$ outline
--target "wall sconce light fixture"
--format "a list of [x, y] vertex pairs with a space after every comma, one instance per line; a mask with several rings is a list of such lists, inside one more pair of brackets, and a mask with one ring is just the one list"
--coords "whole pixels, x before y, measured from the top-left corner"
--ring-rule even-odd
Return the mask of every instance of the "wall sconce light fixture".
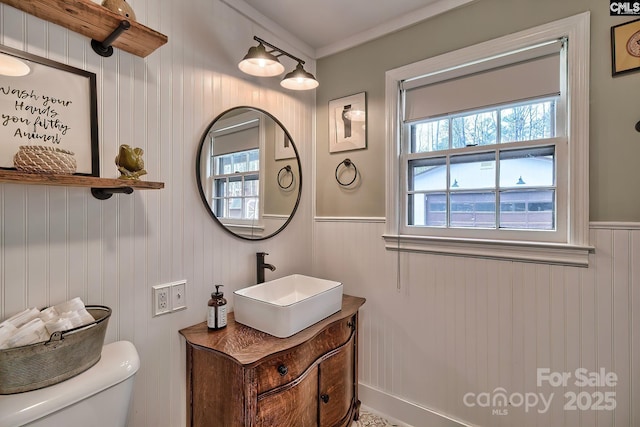
[[[286, 56], [292, 59], [298, 63], [295, 70], [285, 75], [281, 82], [281, 86], [292, 90], [307, 90], [316, 88], [319, 84], [313, 75], [303, 68], [304, 61], [273, 45], [255, 36], [252, 38], [259, 42], [258, 46], [251, 47], [243, 59], [238, 65], [239, 69], [247, 74], [262, 77], [269, 77], [278, 76], [286, 70], [277, 58], [281, 56]], [[265, 45], [273, 50], [267, 51]]]
[[20, 59], [10, 55], [2, 53], [0, 53], [0, 75], [15, 77], [19, 77], [27, 75], [31, 71], [29, 65]]

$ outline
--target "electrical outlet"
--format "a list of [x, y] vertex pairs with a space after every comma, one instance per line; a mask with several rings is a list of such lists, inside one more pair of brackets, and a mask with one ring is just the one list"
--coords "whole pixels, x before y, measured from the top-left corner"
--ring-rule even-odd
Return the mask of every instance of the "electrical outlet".
[[186, 279], [171, 283], [171, 305], [172, 311], [176, 311], [188, 308], [186, 307], [186, 284], [187, 282]]
[[153, 316], [157, 316], [163, 314], [168, 313], [172, 311], [171, 300], [171, 284], [162, 284], [153, 286], [152, 296], [153, 308]]

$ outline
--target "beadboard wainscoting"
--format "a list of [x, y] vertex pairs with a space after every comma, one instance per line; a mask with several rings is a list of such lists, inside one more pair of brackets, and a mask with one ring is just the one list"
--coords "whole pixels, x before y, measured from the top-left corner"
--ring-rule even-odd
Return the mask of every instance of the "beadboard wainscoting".
[[[136, 378], [130, 426], [178, 427], [185, 425], [185, 345], [177, 330], [204, 321], [213, 284], [221, 284], [231, 307], [233, 290], [255, 283], [255, 252], [270, 252], [268, 261], [278, 267], [276, 272], [267, 272], [267, 279], [311, 270], [311, 187], [305, 183], [299, 209], [286, 230], [266, 242], [249, 242], [232, 237], [214, 222], [200, 200], [195, 179], [196, 152], [202, 133], [214, 117], [231, 106], [248, 105], [267, 109], [288, 128], [300, 152], [303, 172], [311, 171], [315, 94], [286, 92], [280, 88], [278, 79], [245, 78], [236, 66], [257, 34], [296, 53], [291, 46], [218, 0], [130, 0], [139, 21], [167, 35], [169, 42], [144, 59], [116, 49], [112, 58], [102, 58], [92, 51], [89, 39], [5, 5], [0, 5], [0, 44], [97, 73], [99, 128], [100, 166], [103, 177], [115, 178], [118, 174], [113, 160], [121, 143], [143, 148], [148, 180], [165, 182], [163, 190], [136, 191], [131, 195], [117, 195], [103, 202], [92, 197], [89, 189], [8, 184], [0, 184], [0, 319], [29, 307], [43, 307], [78, 296], [87, 304], [104, 304], [113, 309], [105, 341], [130, 340], [135, 344], [142, 362]], [[187, 310], [152, 318], [151, 286], [186, 278]], [[312, 59], [305, 64], [314, 72]]]
[[[416, 427], [473, 425], [478, 426], [581, 426], [640, 426], [640, 319], [640, 223], [592, 223], [589, 240], [595, 249], [586, 268], [415, 253], [401, 253], [385, 250], [382, 235], [385, 229], [384, 220], [317, 218], [314, 231], [314, 271], [317, 276], [343, 281], [345, 293], [366, 297], [367, 301], [361, 310], [360, 358], [359, 373], [363, 403]], [[617, 375], [616, 387], [580, 387], [576, 369], [584, 368], [588, 374], [603, 371]], [[614, 392], [615, 410], [579, 409], [604, 392]], [[554, 373], [570, 373], [566, 386], [551, 386], [548, 380], [537, 384], [538, 368]], [[533, 393], [552, 401], [547, 408], [541, 401], [527, 408], [519, 400], [521, 396], [533, 400]], [[500, 394], [512, 397], [512, 406], [500, 406]], [[485, 404], [487, 396], [498, 397], [495, 405]], [[434, 423], [433, 413], [446, 417]], [[583, 401], [571, 402], [572, 396], [581, 396]]]

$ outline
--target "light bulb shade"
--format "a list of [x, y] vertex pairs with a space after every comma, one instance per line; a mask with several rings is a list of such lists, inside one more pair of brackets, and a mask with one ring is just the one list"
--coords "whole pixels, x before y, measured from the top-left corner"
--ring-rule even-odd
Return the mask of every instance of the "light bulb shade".
[[305, 71], [301, 63], [298, 64], [295, 70], [285, 75], [284, 79], [281, 82], [281, 86], [288, 89], [295, 90], [308, 90], [313, 89], [319, 86], [319, 83], [311, 73]]
[[274, 55], [266, 51], [265, 46], [261, 43], [257, 46], [251, 47], [246, 55], [238, 65], [239, 69], [245, 73], [251, 75], [263, 77], [270, 77], [279, 75], [284, 72], [284, 67]]
[[30, 67], [23, 61], [13, 56], [2, 53], [0, 53], [0, 75], [18, 77], [27, 75], [30, 71]]

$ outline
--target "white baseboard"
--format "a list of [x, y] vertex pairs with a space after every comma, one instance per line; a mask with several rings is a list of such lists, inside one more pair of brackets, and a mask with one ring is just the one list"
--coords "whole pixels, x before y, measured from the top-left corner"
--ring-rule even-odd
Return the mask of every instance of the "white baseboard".
[[374, 412], [386, 417], [390, 421], [405, 427], [475, 427], [474, 425], [453, 419], [452, 417], [442, 414], [395, 396], [389, 394], [383, 391], [367, 385], [360, 383], [358, 388], [359, 398], [364, 406], [371, 409]]

